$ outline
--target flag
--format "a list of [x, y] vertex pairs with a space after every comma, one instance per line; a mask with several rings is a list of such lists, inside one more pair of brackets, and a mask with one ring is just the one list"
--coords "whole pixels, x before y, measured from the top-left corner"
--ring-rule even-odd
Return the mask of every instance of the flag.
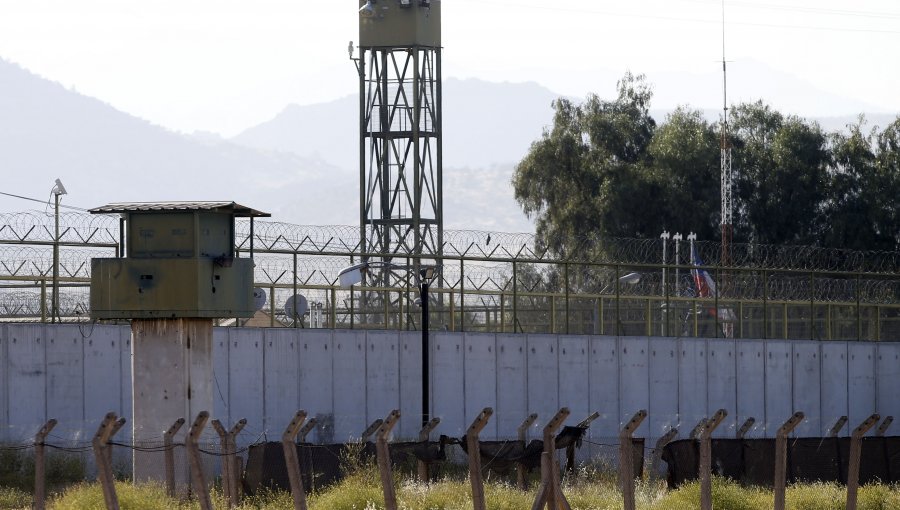
[[[716, 284], [709, 272], [701, 268], [703, 263], [698, 254], [696, 248], [692, 242], [691, 247], [691, 263], [694, 267], [690, 270], [694, 281], [696, 292], [696, 297], [703, 298], [718, 298]], [[736, 316], [733, 309], [724, 307], [718, 310], [711, 308], [708, 313], [713, 316], [717, 316], [721, 321], [728, 322], [732, 322], [736, 320]], [[726, 329], [726, 337], [732, 337]], [[723, 324], [723, 328], [727, 325]]]
[[691, 245], [691, 263], [694, 267], [691, 272], [695, 284], [696, 292], [696, 296], [701, 298], [716, 297], [716, 285], [710, 274], [705, 270], [700, 268], [703, 264], [693, 243]]

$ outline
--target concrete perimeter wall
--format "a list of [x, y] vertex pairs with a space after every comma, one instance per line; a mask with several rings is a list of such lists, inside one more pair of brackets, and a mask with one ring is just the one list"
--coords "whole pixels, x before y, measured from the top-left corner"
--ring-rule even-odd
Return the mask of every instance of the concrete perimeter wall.
[[[747, 437], [774, 437], [775, 429], [797, 409], [809, 417], [797, 430], [797, 436], [822, 436], [838, 416], [849, 415], [850, 421], [842, 436], [873, 412], [900, 417], [900, 343], [783, 341], [539, 335], [432, 333], [432, 412], [443, 419], [437, 433], [460, 436], [482, 407], [493, 406], [495, 413], [482, 439], [514, 437], [517, 425], [531, 412], [539, 413], [541, 425], [562, 405], [572, 409], [571, 425], [597, 410], [602, 416], [590, 427], [591, 442], [608, 442], [617, 435], [617, 429], [639, 409], [648, 409], [649, 417], [635, 434], [653, 440], [674, 425], [682, 428], [682, 437], [702, 418], [724, 407], [730, 414], [717, 433], [729, 437], [746, 418], [753, 415], [758, 423]], [[214, 417], [230, 424], [243, 417], [249, 421], [241, 440], [242, 444], [265, 438], [277, 441], [295, 411], [302, 408], [329, 425], [310, 436], [313, 441], [339, 442], [360, 434], [367, 424], [397, 407], [404, 413], [394, 437], [414, 438], [421, 419], [420, 332], [216, 328], [214, 340]], [[49, 417], [59, 420], [54, 437], [89, 441], [103, 415], [109, 411], [131, 418], [130, 358], [130, 327], [120, 326], [0, 324], [0, 441], [27, 442]], [[540, 437], [538, 424], [529, 431], [532, 438]], [[129, 426], [118, 436], [126, 440]]]

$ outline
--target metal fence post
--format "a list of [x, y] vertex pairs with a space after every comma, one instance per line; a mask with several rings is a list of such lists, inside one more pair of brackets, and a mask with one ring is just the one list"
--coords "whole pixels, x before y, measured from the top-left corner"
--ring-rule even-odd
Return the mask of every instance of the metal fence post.
[[880, 419], [879, 414], [874, 414], [869, 417], [852, 432], [850, 442], [849, 461], [847, 475], [847, 493], [846, 510], [857, 510], [857, 495], [859, 483], [859, 476], [862, 442], [862, 438]]
[[542, 455], [542, 481], [536, 495], [532, 510], [538, 510], [546, 506], [551, 510], [568, 509], [569, 505], [561, 490], [559, 478], [559, 467], [555, 455], [555, 433], [569, 415], [571, 410], [563, 406], [547, 424], [543, 430], [544, 449]]
[[801, 423], [804, 418], [804, 413], [800, 412], [795, 412], [778, 430], [776, 434], [775, 455], [774, 482], [774, 502], [773, 506], [774, 510], [784, 510], [785, 504], [785, 494], [787, 474], [787, 439], [789, 434]]
[[164, 442], [164, 460], [166, 476], [166, 486], [167, 494], [172, 498], [176, 497], [174, 466], [174, 450], [173, 439], [185, 422], [184, 418], [179, 418], [164, 434], [163, 440]]
[[728, 414], [724, 409], [719, 409], [706, 423], [700, 433], [700, 460], [699, 464], [701, 492], [701, 510], [712, 510], [711, 481], [711, 435]]
[[44, 425], [43, 425], [36, 435], [34, 440], [35, 454], [35, 481], [34, 506], [35, 510], [44, 510], [45, 507], [46, 493], [44, 442], [47, 436], [57, 424], [57, 420], [51, 419]]
[[639, 410], [632, 418], [621, 430], [619, 436], [620, 443], [619, 454], [619, 475], [620, 485], [623, 497], [624, 510], [635, 510], [635, 495], [633, 453], [632, 437], [635, 431], [647, 416], [647, 410]]
[[[418, 438], [419, 442], [428, 442], [430, 434], [440, 423], [440, 418], [435, 417], [430, 420], [420, 431]], [[429, 465], [420, 459], [417, 459], [417, 473], [419, 481], [427, 483], [430, 480]]]
[[487, 424], [493, 413], [493, 409], [488, 407], [482, 410], [469, 427], [466, 433], [466, 440], [467, 446], [469, 475], [473, 501], [473, 506], [474, 510], [485, 510], [484, 488], [483, 484], [480, 454], [480, 447], [479, 434]]
[[400, 410], [393, 410], [384, 421], [378, 429], [376, 436], [376, 446], [377, 462], [380, 474], [383, 489], [385, 504], [385, 510], [397, 510], [398, 506], [393, 481], [387, 437], [400, 418]]
[[[527, 429], [537, 420], [538, 416], [536, 413], [532, 413], [527, 417], [517, 429], [517, 439], [522, 442], [524, 448], [527, 434]], [[522, 490], [526, 490], [527, 486], [525, 476], [526, 467], [522, 463], [517, 463], [516, 467], [517, 477], [517, 486]]]
[[881, 437], [885, 435], [886, 431], [892, 423], [894, 419], [893, 416], [887, 416], [882, 422], [876, 430], [876, 436]]
[[675, 439], [678, 434], [678, 427], [674, 427], [669, 429], [666, 433], [658, 439], [652, 453], [650, 475], [651, 479], [655, 479], [659, 478], [659, 468], [662, 460], [662, 456], [665, 446]]
[[298, 410], [286, 429], [282, 436], [282, 446], [287, 469], [293, 502], [293, 506], [295, 510], [306, 510], [307, 505], [305, 492], [300, 471], [299, 460], [297, 456], [297, 448], [294, 441], [307, 415], [304, 410]]
[[119, 506], [108, 458], [105, 451], [111, 435], [112, 429], [117, 419], [116, 413], [111, 412], [106, 414], [98, 429], [92, 441], [92, 447], [94, 454], [103, 493], [105, 505], [108, 510], [119, 510]]
[[212, 510], [212, 507], [200, 456], [199, 447], [198, 443], [204, 428], [209, 418], [209, 413], [206, 411], [201, 411], [191, 426], [186, 439], [186, 449], [188, 454], [191, 472], [193, 492], [197, 497], [201, 510]]
[[737, 430], [736, 435], [736, 439], [743, 439], [753, 426], [755, 423], [755, 418], [751, 417], [748, 417], [741, 427]]
[[836, 437], [840, 431], [848, 421], [848, 416], [840, 416], [836, 421], [833, 426], [829, 430], [828, 437], [832, 438]]

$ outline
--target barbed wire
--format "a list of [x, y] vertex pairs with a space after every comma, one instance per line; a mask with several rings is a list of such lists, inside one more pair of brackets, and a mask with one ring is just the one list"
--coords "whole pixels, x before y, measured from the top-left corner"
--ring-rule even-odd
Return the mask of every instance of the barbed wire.
[[[499, 305], [491, 294], [544, 295], [544, 299], [561, 294], [631, 297], [698, 298], [696, 278], [690, 271], [692, 262], [703, 261], [710, 265], [722, 255], [719, 243], [699, 240], [694, 244], [696, 257], [691, 256], [689, 243], [667, 243], [665, 253], [661, 239], [584, 238], [578, 247], [596, 255], [588, 262], [559, 259], [542, 248], [534, 234], [451, 230], [444, 233], [443, 269], [435, 293], [455, 292], [457, 301], [471, 307]], [[802, 246], [735, 245], [733, 251], [733, 268], [706, 267], [720, 287], [715, 297], [728, 300], [765, 300], [831, 303], [897, 304], [900, 300], [900, 252], [859, 252]], [[349, 292], [337, 286], [340, 270], [361, 259], [360, 228], [349, 226], [309, 226], [257, 221], [253, 225], [254, 280], [258, 286], [277, 289], [269, 297], [272, 307], [283, 304], [298, 288], [321, 303], [337, 297], [332, 309], [353, 307]], [[0, 215], [0, 317], [17, 318], [39, 317], [48, 308], [53, 262], [53, 216], [36, 211]], [[89, 317], [90, 259], [114, 257], [119, 237], [119, 223], [115, 217], [66, 211], [60, 215], [60, 240], [65, 244], [59, 247], [59, 275], [63, 280], [59, 293], [60, 316]], [[236, 226], [238, 248], [245, 252], [250, 248], [250, 221], [241, 219]], [[398, 274], [399, 292], [416, 293], [414, 282]], [[415, 263], [416, 255], [399, 253], [392, 259], [401, 266]], [[622, 276], [633, 271], [640, 275], [639, 282], [620, 283]], [[313, 296], [330, 288], [338, 294]]]

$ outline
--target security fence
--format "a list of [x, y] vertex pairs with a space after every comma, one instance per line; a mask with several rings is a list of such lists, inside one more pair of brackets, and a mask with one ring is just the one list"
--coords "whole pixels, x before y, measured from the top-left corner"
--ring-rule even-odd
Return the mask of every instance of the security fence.
[[[358, 227], [290, 225], [280, 222], [237, 222], [238, 255], [255, 258], [255, 284], [265, 295], [265, 303], [254, 320], [223, 319], [222, 324], [267, 326], [413, 330], [422, 327], [422, 310], [417, 268], [438, 265], [440, 272], [428, 291], [430, 328], [453, 331], [661, 336], [900, 341], [900, 252], [859, 252], [802, 247], [734, 244], [729, 265], [719, 265], [720, 245], [712, 242], [677, 243], [660, 239], [619, 239], [585, 238], [573, 253], [591, 253], [590, 260], [564, 260], [551, 254], [533, 235], [470, 231], [445, 231], [440, 260], [422, 258], [414, 253], [395, 254], [386, 259], [382, 254], [365, 252]], [[121, 256], [121, 223], [113, 217], [63, 212], [57, 238], [53, 217], [36, 212], [0, 215], [0, 321], [89, 321], [90, 258]], [[390, 263], [394, 278], [372, 278], [350, 288], [340, 287], [338, 276], [344, 267], [375, 260]], [[301, 295], [309, 306], [297, 309], [295, 295]]]

